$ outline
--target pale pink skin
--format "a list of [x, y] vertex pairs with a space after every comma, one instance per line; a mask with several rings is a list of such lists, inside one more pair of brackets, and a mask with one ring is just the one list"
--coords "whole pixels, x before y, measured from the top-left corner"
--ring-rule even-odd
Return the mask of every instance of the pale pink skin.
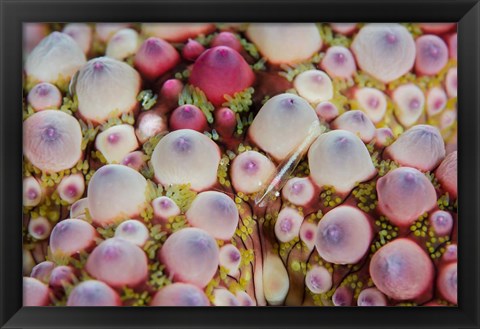
[[274, 228], [275, 235], [279, 241], [284, 243], [288, 242], [292, 240], [299, 235], [300, 227], [303, 221], [303, 216], [295, 209], [290, 207], [286, 207], [280, 211], [276, 220]]
[[414, 65], [415, 57], [415, 44], [412, 36], [407, 29], [399, 24], [387, 23], [373, 23], [364, 25], [353, 39], [351, 49], [356, 58], [359, 68], [382, 82], [387, 83], [396, 79], [410, 71]]
[[256, 306], [256, 302], [245, 292], [240, 290], [236, 292], [236, 297], [240, 304], [240, 306]]
[[442, 113], [440, 119], [440, 128], [441, 130], [446, 129], [454, 124], [457, 120], [457, 114], [456, 110], [447, 110]]
[[192, 226], [200, 228], [211, 234], [214, 238], [224, 240], [230, 240], [233, 236], [238, 225], [239, 215], [235, 202], [227, 195], [223, 193], [214, 191], [207, 191], [199, 194], [197, 196], [193, 201], [190, 207], [186, 213], [187, 220]]
[[50, 302], [50, 290], [47, 285], [36, 279], [28, 277], [23, 277], [23, 306], [47, 306]]
[[315, 196], [315, 188], [313, 184], [308, 177], [301, 178], [295, 177], [287, 181], [285, 185], [282, 190], [282, 195], [285, 199], [294, 204], [301, 206], [305, 206], [312, 202]]
[[122, 159], [121, 164], [124, 165], [128, 166], [138, 171], [146, 165], [145, 158], [146, 160], [146, 155], [141, 151], [135, 151], [128, 154]]
[[97, 135], [95, 142], [96, 149], [102, 153], [108, 163], [120, 163], [123, 158], [129, 153], [137, 149], [139, 145], [135, 133], [134, 129], [131, 125], [125, 124], [120, 124], [108, 128]]
[[[416, 125], [408, 130], [398, 137], [396, 141], [386, 148], [386, 156], [403, 166], [412, 167], [424, 172], [434, 170], [446, 156], [445, 144], [439, 131], [436, 127], [428, 125]], [[430, 151], [425, 152], [426, 148]]]
[[189, 39], [182, 50], [182, 55], [185, 59], [190, 61], [194, 61], [205, 51], [205, 47], [201, 44], [195, 40]]
[[115, 230], [115, 237], [124, 239], [142, 248], [150, 237], [150, 233], [147, 227], [141, 221], [135, 220], [126, 220], [119, 225]]
[[232, 183], [236, 191], [250, 194], [258, 192], [268, 183], [276, 171], [275, 166], [272, 161], [262, 154], [256, 151], [247, 151], [238, 155], [233, 161], [231, 165], [231, 177]]
[[76, 114], [86, 122], [89, 121], [96, 125], [105, 123], [108, 119], [135, 112], [139, 108], [139, 103], [137, 97], [141, 90], [142, 81], [140, 75], [136, 70], [126, 63], [109, 57], [96, 57], [88, 61], [80, 70], [74, 84], [71, 89], [73, 89], [78, 100], [78, 110]]
[[50, 221], [44, 217], [39, 217], [34, 219], [30, 219], [30, 221], [28, 227], [29, 234], [33, 237], [38, 240], [43, 240], [48, 238], [52, 229], [52, 225]]
[[162, 133], [167, 132], [167, 122], [166, 118], [162, 115], [152, 111], [147, 111], [140, 114], [137, 120], [136, 126], [135, 133], [139, 142], [143, 144], [153, 137], [157, 135]]
[[360, 109], [364, 111], [367, 116], [371, 119], [374, 124], [378, 123], [382, 121], [385, 115], [387, 107], [387, 101], [386, 96], [383, 92], [379, 90], [374, 88], [365, 87], [363, 88], [355, 89], [354, 96], [358, 104]]
[[[91, 216], [94, 223], [101, 226], [109, 225], [122, 218], [136, 218], [146, 205], [146, 195], [147, 181], [141, 174], [130, 167], [116, 164], [110, 164], [103, 166], [96, 171], [89, 182], [87, 191], [88, 207]], [[106, 203], [110, 206], [105, 207]]]
[[26, 77], [29, 81], [48, 82], [58, 85], [62, 82], [70, 80], [73, 76], [86, 62], [86, 57], [82, 50], [72, 38], [66, 34], [56, 31], [54, 31], [41, 40], [41, 41], [31, 52], [27, 57], [25, 61], [24, 69]]
[[235, 116], [235, 112], [229, 108], [223, 107], [215, 110], [214, 115], [215, 120], [214, 121], [215, 129], [220, 135], [225, 138], [231, 137], [235, 131], [237, 122]]
[[433, 116], [439, 113], [445, 108], [447, 101], [447, 96], [443, 88], [439, 87], [433, 87], [427, 91], [427, 97], [426, 101], [427, 109], [427, 113], [429, 116]]
[[319, 294], [324, 293], [330, 290], [332, 286], [332, 274], [324, 267], [320, 266], [316, 266], [307, 271], [305, 278], [305, 283], [308, 289], [315, 294]]
[[219, 263], [219, 251], [218, 246], [214, 238], [206, 232], [197, 228], [183, 228], [169, 236], [160, 250], [159, 260], [164, 264], [169, 275], [177, 282], [181, 282], [194, 284], [200, 288], [204, 288], [213, 277], [217, 271]]
[[24, 56], [28, 55], [43, 38], [49, 33], [49, 29], [47, 24], [41, 23], [23, 23], [23, 46]]
[[420, 23], [420, 28], [424, 31], [422, 32], [428, 33], [441, 34], [447, 32], [453, 28], [456, 24], [457, 23]]
[[61, 288], [68, 284], [72, 283], [75, 279], [75, 276], [73, 268], [69, 266], [65, 266], [61, 265], [63, 266], [58, 266], [53, 269], [50, 275], [49, 284], [52, 288]]
[[446, 262], [458, 261], [457, 260], [457, 249], [458, 249], [456, 244], [451, 244], [447, 246], [446, 245], [446, 249], [442, 257], [442, 260]]
[[333, 98], [334, 94], [333, 85], [332, 81], [328, 74], [323, 71], [319, 70], [307, 70], [297, 75], [293, 81], [293, 85], [298, 94], [306, 100], [312, 104], [316, 104], [323, 101], [327, 101]]
[[152, 203], [155, 218], [163, 220], [165, 223], [168, 218], [180, 215], [181, 211], [177, 204], [171, 199], [165, 196], [161, 196], [153, 200]]
[[229, 275], [237, 276], [238, 271], [241, 261], [241, 254], [237, 247], [231, 244], [226, 244], [220, 248], [219, 255], [219, 265], [227, 269]]
[[116, 291], [103, 282], [95, 280], [89, 280], [80, 283], [73, 289], [68, 298], [67, 306], [120, 306], [122, 305], [120, 297]]
[[332, 103], [328, 101], [323, 101], [325, 102], [321, 102], [316, 106], [315, 111], [319, 119], [324, 122], [329, 122], [333, 120], [338, 117], [339, 113], [338, 108]]
[[201, 34], [207, 34], [212, 31], [216, 27], [212, 24], [208, 23], [184, 23], [146, 23], [142, 24], [142, 32], [147, 35], [152, 36], [158, 37], [170, 42], [181, 42], [185, 41], [189, 38], [193, 38]]
[[457, 77], [457, 68], [455, 67], [450, 69], [449, 70], [445, 78], [445, 87], [447, 94], [450, 98], [457, 97], [458, 82]]
[[83, 220], [75, 219], [67, 219], [57, 223], [51, 233], [49, 245], [53, 254], [58, 252], [67, 255], [72, 255], [88, 249], [94, 244], [94, 240], [97, 236], [97, 232], [93, 226]]
[[452, 59], [457, 60], [457, 33], [453, 33], [453, 34], [447, 37], [447, 41], [449, 49], [449, 57]]
[[220, 33], [214, 37], [210, 45], [211, 47], [224, 46], [229, 47], [240, 53], [241, 52], [243, 48], [239, 40], [233, 33], [229, 32], [222, 32]]
[[304, 221], [301, 226], [300, 229], [299, 236], [300, 234], [300, 240], [305, 243], [305, 244], [310, 252], [315, 247], [316, 233], [317, 225], [314, 225], [316, 224], [310, 222]]
[[458, 303], [457, 296], [458, 291], [457, 286], [457, 262], [455, 261], [444, 266], [440, 269], [439, 274], [437, 280], [437, 288], [441, 294], [445, 299], [451, 303], [456, 304]]
[[164, 103], [166, 107], [164, 110], [168, 112], [178, 106], [178, 98], [183, 89], [183, 84], [180, 80], [176, 79], [169, 79], [164, 82], [160, 90], [160, 98], [163, 105]]
[[344, 113], [337, 118], [333, 121], [332, 126], [335, 129], [347, 130], [357, 135], [361, 138], [363, 142], [368, 143], [374, 138], [375, 134], [375, 127], [371, 120], [360, 110], [351, 110]]
[[348, 287], [344, 286], [342, 287], [338, 287], [332, 297], [332, 301], [335, 307], [336, 306], [351, 306], [353, 297], [352, 291]]
[[139, 38], [138, 34], [135, 30], [128, 28], [119, 31], [115, 33], [108, 43], [106, 48], [105, 55], [119, 60], [124, 60], [132, 56], [137, 52], [139, 46]]
[[213, 290], [213, 294], [214, 298], [213, 303], [216, 306], [240, 306], [240, 303], [236, 297], [228, 290], [224, 288], [217, 288]]
[[86, 211], [88, 208], [88, 202], [87, 198], [82, 198], [73, 203], [70, 208], [70, 218], [83, 219], [85, 219]]
[[422, 114], [425, 104], [425, 97], [423, 91], [416, 85], [412, 83], [409, 83], [398, 86], [392, 93], [392, 99], [396, 106], [394, 112], [397, 119], [403, 126], [408, 127], [412, 126], [419, 120]]
[[183, 283], [174, 283], [160, 289], [155, 295], [152, 300], [150, 305], [153, 306], [209, 306], [210, 302], [204, 292], [196, 286], [191, 284]]
[[389, 128], [377, 128], [375, 132], [375, 146], [379, 148], [381, 148], [385, 147], [389, 145], [393, 142], [394, 138], [393, 131]]
[[359, 306], [387, 306], [387, 300], [385, 295], [377, 289], [375, 288], [368, 288], [361, 291], [358, 297], [357, 304]]
[[240, 92], [249, 87], [253, 84], [255, 77], [252, 70], [248, 64], [238, 52], [228, 47], [222, 46], [218, 46], [210, 49], [204, 52], [195, 62], [192, 69], [189, 80], [191, 84], [199, 88], [205, 93], [207, 97], [214, 105], [219, 106], [226, 102], [224, 95], [232, 95], [237, 92]]
[[323, 41], [318, 29], [314, 23], [298, 23], [294, 24], [274, 23], [249, 23], [245, 34], [263, 56], [267, 60], [271, 63], [276, 65], [285, 64], [296, 64], [307, 60], [310, 58], [322, 48]]
[[391, 298], [398, 300], [409, 300], [417, 297], [431, 289], [433, 283], [434, 267], [429, 257], [423, 249], [414, 242], [406, 238], [402, 238], [391, 241], [379, 249], [373, 256], [371, 260], [369, 269], [371, 277], [374, 283], [379, 290]]
[[85, 268], [90, 275], [97, 279], [106, 283], [112, 287], [121, 287], [125, 286], [134, 287], [145, 281], [148, 276], [148, 262], [145, 252], [138, 246], [124, 239], [114, 237], [104, 241], [94, 249], [88, 258]]
[[449, 194], [449, 196], [455, 199], [457, 198], [457, 150], [447, 155], [435, 172], [435, 175], [444, 190], [446, 190]]
[[36, 85], [32, 88], [28, 94], [27, 99], [28, 102], [32, 107], [35, 111], [40, 111], [48, 109], [57, 109], [61, 106], [62, 102], [62, 95], [58, 88], [52, 84], [45, 82]]
[[322, 258], [329, 262], [337, 264], [353, 264], [359, 261], [369, 249], [372, 236], [372, 228], [365, 214], [356, 208], [348, 206], [338, 206], [327, 213], [319, 223], [317, 228], [315, 245], [317, 250]]
[[152, 37], [145, 40], [136, 53], [134, 60], [134, 65], [143, 77], [149, 80], [155, 80], [168, 71], [177, 65], [180, 60], [180, 56], [174, 47], [167, 42], [161, 39]]
[[43, 197], [43, 191], [37, 179], [32, 176], [23, 178], [23, 205], [29, 207], [35, 206], [39, 204]]
[[80, 126], [77, 120], [71, 116], [61, 111], [55, 110], [45, 110], [34, 114], [28, 118], [23, 123], [23, 146], [24, 154], [35, 166], [44, 171], [52, 173], [61, 171], [72, 167], [81, 159], [82, 153], [81, 146], [82, 138], [82, 134]]
[[344, 35], [350, 35], [357, 30], [357, 23], [330, 23], [330, 26], [334, 32]]
[[203, 113], [199, 108], [194, 105], [187, 104], [177, 107], [171, 114], [169, 122], [170, 130], [189, 129], [195, 130], [199, 132], [204, 132], [208, 127], [207, 119]]
[[434, 75], [439, 73], [445, 66], [447, 64], [449, 55], [447, 46], [441, 38], [435, 35], [422, 35], [416, 39], [416, 55], [415, 70], [418, 75]]
[[271, 98], [263, 105], [255, 117], [248, 130], [248, 137], [260, 148], [272, 157], [279, 162], [287, 159], [302, 143], [308, 137], [310, 128], [319, 123], [316, 113], [308, 102], [303, 98], [291, 93], [282, 93]]
[[63, 32], [71, 36], [80, 47], [85, 54], [88, 54], [91, 48], [93, 36], [93, 32], [91, 27], [85, 23], [70, 23], [65, 25]]
[[103, 42], [107, 42], [115, 33], [125, 28], [128, 28], [130, 24], [126, 23], [96, 23], [95, 26], [95, 33], [98, 38]]
[[354, 57], [353, 56], [349, 49], [341, 46], [333, 46], [328, 48], [322, 60], [320, 65], [321, 69], [327, 72], [330, 77], [335, 78], [344, 78], [342, 79], [352, 78], [357, 69]]
[[413, 168], [403, 167], [395, 169], [379, 179], [376, 186], [378, 199], [379, 210], [395, 225], [402, 227], [406, 227], [412, 224], [419, 216], [432, 209], [437, 205], [437, 196], [434, 187], [427, 177], [419, 171]]
[[85, 190], [85, 181], [84, 177], [82, 173], [78, 173], [64, 177], [60, 183], [57, 188], [57, 192], [58, 192], [61, 199], [68, 202], [68, 203], [72, 204], [76, 201], [81, 198]]
[[56, 265], [55, 263], [49, 261], [45, 261], [40, 263], [33, 267], [30, 277], [34, 278], [46, 284], [48, 284], [52, 272]]
[[450, 234], [452, 230], [453, 226], [453, 219], [451, 214], [445, 211], [439, 210], [437, 210], [431, 214], [429, 218], [430, 224], [437, 236], [445, 236]]
[[360, 138], [351, 132], [344, 130], [332, 130], [319, 136], [311, 146], [308, 153], [308, 160], [310, 171], [310, 176], [313, 182], [319, 187], [326, 185], [334, 186], [337, 194], [345, 196], [353, 189], [356, 183], [365, 181], [375, 176], [377, 171], [374, 167], [368, 150]]
[[217, 172], [220, 161], [220, 151], [216, 143], [205, 135], [196, 131], [188, 129], [182, 129], [171, 132], [162, 138], [155, 148], [152, 154], [151, 161], [155, 174], [155, 179], [163, 185], [167, 186], [171, 184], [190, 184], [192, 189], [196, 191], [206, 190], [216, 184], [217, 180]]

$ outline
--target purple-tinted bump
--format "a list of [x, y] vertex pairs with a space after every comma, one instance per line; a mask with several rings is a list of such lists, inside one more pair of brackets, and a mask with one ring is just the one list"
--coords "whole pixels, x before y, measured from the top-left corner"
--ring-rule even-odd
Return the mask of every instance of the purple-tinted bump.
[[48, 142], [52, 142], [56, 140], [58, 137], [58, 133], [55, 127], [49, 126], [45, 128], [43, 135], [43, 139]]
[[114, 246], [107, 246], [103, 252], [104, 260], [113, 260], [118, 258], [120, 254], [119, 249]]
[[182, 153], [187, 152], [191, 149], [192, 145], [192, 144], [189, 138], [182, 136], [183, 137], [179, 137], [174, 143], [174, 147], [176, 151]]
[[304, 188], [304, 186], [303, 184], [299, 182], [296, 182], [292, 184], [291, 189], [292, 193], [297, 195], [298, 194], [302, 192]]
[[375, 109], [378, 108], [379, 104], [380, 103], [378, 98], [376, 97], [370, 97], [368, 101], [368, 104], [370, 107]]
[[334, 55], [335, 62], [338, 64], [342, 64], [344, 63], [346, 58], [344, 54], [340, 52], [336, 53]]
[[323, 233], [324, 238], [330, 243], [333, 244], [337, 244], [343, 240], [343, 232], [339, 226], [335, 224], [332, 224], [327, 227]]
[[247, 173], [252, 174], [256, 173], [258, 170], [258, 166], [255, 161], [251, 160], [244, 162], [243, 168]]
[[420, 105], [420, 101], [419, 100], [415, 98], [416, 99], [412, 99], [409, 104], [410, 109], [414, 110], [418, 109]]
[[236, 262], [240, 259], [240, 255], [237, 250], [232, 250], [230, 254], [230, 258], [232, 262]]
[[130, 233], [132, 233], [136, 231], [136, 229], [135, 225], [132, 224], [134, 223], [129, 222], [122, 226], [122, 230], [125, 232]]
[[77, 195], [78, 191], [75, 185], [71, 185], [67, 186], [67, 187], [65, 191], [65, 194], [70, 197], [75, 197]]
[[396, 43], [397, 39], [396, 35], [394, 33], [390, 32], [388, 32], [385, 37], [386, 41], [390, 44], [392, 44]]
[[109, 143], [114, 144], [118, 142], [120, 138], [120, 136], [116, 133], [112, 133], [108, 135], [107, 139]]
[[280, 227], [281, 231], [286, 233], [290, 232], [293, 226], [293, 222], [291, 218], [288, 217], [283, 219], [281, 225], [280, 223]]
[[34, 189], [29, 189], [27, 193], [27, 197], [32, 200], [36, 199], [38, 195], [37, 191]]

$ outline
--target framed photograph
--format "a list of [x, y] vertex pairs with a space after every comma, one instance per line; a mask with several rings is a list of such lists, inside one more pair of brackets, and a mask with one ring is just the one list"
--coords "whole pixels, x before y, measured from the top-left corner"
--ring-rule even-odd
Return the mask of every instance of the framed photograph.
[[45, 1], [0, 0], [1, 19], [0, 202], [0, 328], [63, 328], [256, 327], [287, 328], [308, 327], [479, 328], [479, 176], [480, 4], [476, 0], [452, 1], [249, 1]]

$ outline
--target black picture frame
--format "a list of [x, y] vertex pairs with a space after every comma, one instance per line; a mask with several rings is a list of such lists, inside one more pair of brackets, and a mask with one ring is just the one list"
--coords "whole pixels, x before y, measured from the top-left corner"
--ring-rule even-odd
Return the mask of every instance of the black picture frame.
[[[0, 83], [0, 152], [0, 322], [1, 328], [188, 328], [229, 328], [257, 327], [282, 328], [311, 327], [374, 328], [411, 328], [420, 327], [443, 328], [479, 328], [480, 268], [479, 248], [480, 232], [479, 156], [480, 126], [480, 3], [476, 0], [378, 0], [328, 0], [306, 1], [265, 0], [255, 1], [190, 0], [114, 1], [0, 0], [1, 50]], [[459, 118], [458, 153], [460, 201], [458, 205], [461, 222], [459, 226], [459, 307], [451, 307], [317, 308], [311, 307], [259, 308], [110, 308], [22, 307], [22, 242], [21, 238], [22, 198], [22, 116], [21, 110], [22, 80], [22, 23], [31, 21], [66, 22], [74, 21], [85, 22], [156, 21], [187, 22], [275, 21], [284, 22], [326, 21], [345, 22], [352, 21], [381, 22], [458, 22], [458, 52], [459, 87], [458, 94]]]

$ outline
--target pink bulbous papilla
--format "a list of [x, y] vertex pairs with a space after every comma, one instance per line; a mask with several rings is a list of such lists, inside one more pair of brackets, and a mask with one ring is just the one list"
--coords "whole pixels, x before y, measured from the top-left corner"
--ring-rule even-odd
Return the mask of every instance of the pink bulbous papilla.
[[194, 61], [205, 51], [205, 47], [200, 43], [197, 41], [190, 39], [189, 39], [182, 50], [182, 55], [185, 59], [190, 61]]
[[151, 37], [144, 41], [136, 53], [134, 60], [134, 66], [141, 74], [145, 79], [153, 81], [160, 77], [160, 76], [173, 68], [180, 61], [180, 57], [177, 51], [170, 43], [158, 38]]
[[207, 97], [214, 105], [219, 106], [226, 102], [224, 95], [233, 96], [236, 92], [240, 92], [252, 85], [255, 79], [255, 75], [248, 64], [238, 52], [231, 48], [223, 46], [218, 46], [205, 51], [194, 63], [189, 79], [191, 84], [201, 89]]
[[169, 124], [170, 130], [189, 129], [195, 130], [199, 132], [205, 131], [208, 127], [208, 123], [206, 118], [202, 111], [197, 107], [193, 105], [183, 105], [178, 107], [171, 113], [170, 118]]
[[433, 264], [424, 250], [417, 244], [410, 239], [401, 238], [388, 243], [377, 251], [372, 257], [369, 268], [370, 274], [376, 287], [385, 294], [390, 297], [397, 300], [405, 300], [414, 299], [430, 290], [433, 286], [434, 268]]
[[224, 107], [217, 109], [214, 113], [215, 130], [224, 138], [228, 138], [232, 136], [235, 131], [237, 123], [236, 121], [235, 112], [229, 108]]
[[243, 48], [238, 38], [233, 33], [229, 32], [222, 32], [220, 33], [214, 37], [210, 45], [212, 47], [224, 46], [229, 47], [240, 53], [241, 52]]

